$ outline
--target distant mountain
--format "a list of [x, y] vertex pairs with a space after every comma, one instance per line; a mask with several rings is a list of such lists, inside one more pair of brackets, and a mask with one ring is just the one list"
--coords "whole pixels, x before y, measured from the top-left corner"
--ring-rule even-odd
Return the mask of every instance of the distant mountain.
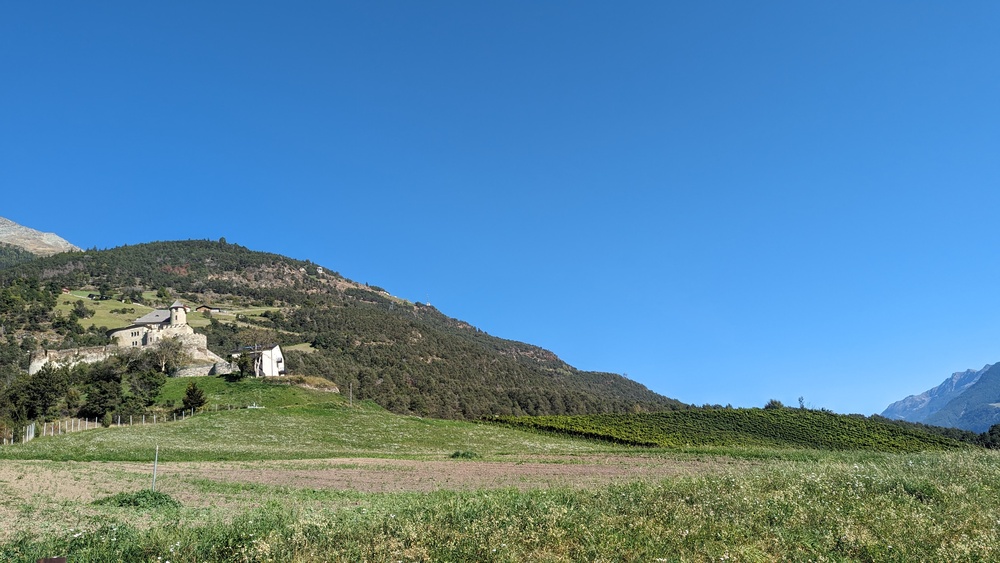
[[37, 256], [49, 256], [63, 252], [82, 250], [55, 234], [38, 231], [21, 225], [0, 216], [0, 242], [23, 249]]
[[988, 431], [994, 424], [1000, 424], [1000, 363], [989, 365], [978, 371], [969, 370], [955, 373], [940, 385], [919, 395], [912, 395], [891, 405], [881, 414], [886, 417], [937, 426], [952, 427], [980, 433]]
[[987, 364], [984, 368], [977, 370], [967, 370], [963, 372], [955, 372], [941, 384], [918, 395], [911, 395], [902, 400], [895, 402], [882, 412], [882, 416], [889, 418], [922, 423], [976, 383], [980, 378], [992, 365]]
[[927, 417], [926, 423], [931, 425], [955, 427], [977, 432], [987, 432], [992, 425], [1000, 423], [1000, 364], [994, 364], [990, 369], [986, 370], [978, 380], [965, 391], [953, 399], [946, 405], [931, 415]]

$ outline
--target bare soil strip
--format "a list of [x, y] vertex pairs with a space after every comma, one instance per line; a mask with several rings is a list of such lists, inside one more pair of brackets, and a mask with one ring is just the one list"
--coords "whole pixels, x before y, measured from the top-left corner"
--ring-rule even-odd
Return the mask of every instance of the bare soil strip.
[[297, 488], [350, 490], [364, 492], [426, 492], [440, 490], [468, 490], [506, 488], [530, 489], [556, 487], [590, 487], [636, 480], [656, 480], [717, 471], [729, 464], [717, 460], [707, 461], [621, 456], [548, 456], [544, 458], [519, 459], [515, 462], [493, 461], [445, 460], [437, 461], [357, 458], [298, 462], [220, 463], [172, 464], [164, 468], [164, 475], [196, 476], [217, 481], [287, 486]]

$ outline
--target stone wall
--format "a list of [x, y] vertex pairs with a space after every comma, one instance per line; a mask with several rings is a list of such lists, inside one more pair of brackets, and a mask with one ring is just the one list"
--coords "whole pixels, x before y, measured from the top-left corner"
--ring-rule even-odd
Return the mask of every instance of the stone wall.
[[213, 364], [184, 367], [172, 375], [175, 377], [189, 377], [215, 375], [224, 375], [232, 373], [233, 369], [230, 363], [224, 361]]
[[[50, 350], [39, 353], [37, 357], [33, 358], [29, 366], [29, 374], [34, 374], [41, 370], [44, 365], [51, 362], [58, 365], [67, 365], [71, 366], [81, 363], [96, 363], [112, 357], [120, 348], [115, 345], [80, 348], [64, 350]], [[189, 369], [202, 370], [206, 372], [192, 375], [207, 375], [212, 369], [218, 373], [231, 373], [228, 362], [211, 351], [207, 347], [207, 336], [200, 334], [182, 334], [177, 336], [189, 358], [191, 364], [180, 371]], [[225, 367], [219, 366], [223, 363]]]
[[119, 347], [112, 345], [94, 347], [78, 348], [63, 350], [48, 350], [40, 353], [31, 360], [28, 372], [33, 375], [39, 371], [46, 364], [51, 362], [56, 364], [72, 366], [81, 363], [94, 363], [102, 361], [114, 355]]
[[191, 361], [196, 364], [225, 362], [225, 360], [211, 351], [207, 347], [207, 336], [195, 333], [176, 336], [177, 338], [184, 346], [184, 350], [188, 355]]

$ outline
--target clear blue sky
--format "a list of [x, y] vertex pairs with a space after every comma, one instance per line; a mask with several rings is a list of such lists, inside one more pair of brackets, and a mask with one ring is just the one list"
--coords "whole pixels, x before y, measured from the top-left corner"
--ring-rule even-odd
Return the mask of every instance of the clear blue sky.
[[937, 384], [952, 372], [1000, 360], [997, 203], [1000, 198], [1000, 4], [993, 2], [433, 2], [4, 3], [0, 17], [0, 215], [90, 249], [159, 240], [211, 238], [309, 260], [412, 301], [426, 301], [495, 335], [544, 346], [578, 368], [625, 373], [656, 391], [687, 402], [760, 406], [771, 398], [844, 412], [876, 413], [895, 400]]

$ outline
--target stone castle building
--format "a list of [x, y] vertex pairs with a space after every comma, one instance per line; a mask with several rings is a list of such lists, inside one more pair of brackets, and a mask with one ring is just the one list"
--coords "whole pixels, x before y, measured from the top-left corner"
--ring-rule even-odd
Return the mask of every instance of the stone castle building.
[[230, 373], [231, 364], [208, 349], [206, 335], [197, 334], [187, 322], [188, 307], [176, 300], [168, 309], [157, 309], [137, 319], [127, 327], [112, 330], [107, 333], [113, 344], [109, 346], [46, 351], [32, 359], [28, 374], [35, 374], [47, 363], [70, 365], [99, 362], [116, 354], [122, 348], [142, 348], [154, 346], [161, 341], [169, 338], [178, 340], [182, 347], [182, 352], [191, 363], [175, 375], [202, 375]]
[[127, 327], [110, 331], [109, 335], [115, 344], [122, 347], [143, 347], [153, 345], [164, 338], [176, 337], [195, 334], [193, 328], [188, 325], [186, 319], [187, 307], [177, 300], [167, 309], [157, 309], [137, 319]]

